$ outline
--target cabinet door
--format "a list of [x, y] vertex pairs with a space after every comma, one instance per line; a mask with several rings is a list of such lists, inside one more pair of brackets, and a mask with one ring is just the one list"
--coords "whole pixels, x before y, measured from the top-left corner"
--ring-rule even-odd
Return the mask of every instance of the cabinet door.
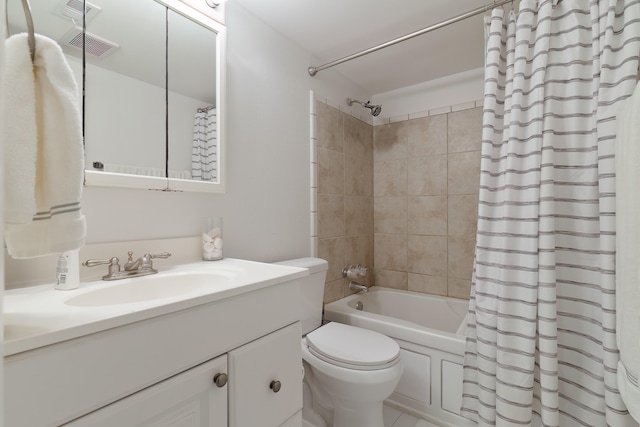
[[231, 427], [278, 427], [302, 409], [302, 381], [301, 330], [298, 322], [229, 352], [229, 419]]
[[218, 374], [227, 374], [227, 356], [224, 355], [175, 376], [71, 422], [64, 425], [75, 427], [114, 427], [227, 427], [227, 387], [225, 381], [218, 381], [221, 386], [216, 385], [213, 378]]

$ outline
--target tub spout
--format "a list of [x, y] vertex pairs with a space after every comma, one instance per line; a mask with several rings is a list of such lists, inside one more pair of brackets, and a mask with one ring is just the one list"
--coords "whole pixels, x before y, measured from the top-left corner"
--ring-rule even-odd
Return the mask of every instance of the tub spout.
[[367, 292], [368, 291], [368, 287], [365, 285], [363, 285], [353, 281], [351, 281], [349, 285], [349, 289], [355, 291]]

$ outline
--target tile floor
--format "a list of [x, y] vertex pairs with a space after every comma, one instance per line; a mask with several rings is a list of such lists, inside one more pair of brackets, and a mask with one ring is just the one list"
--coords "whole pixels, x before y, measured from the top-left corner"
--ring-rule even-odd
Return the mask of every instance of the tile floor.
[[385, 405], [383, 408], [383, 412], [384, 426], [387, 427], [439, 427], [434, 424], [428, 422], [424, 420], [421, 420], [408, 414], [394, 408]]

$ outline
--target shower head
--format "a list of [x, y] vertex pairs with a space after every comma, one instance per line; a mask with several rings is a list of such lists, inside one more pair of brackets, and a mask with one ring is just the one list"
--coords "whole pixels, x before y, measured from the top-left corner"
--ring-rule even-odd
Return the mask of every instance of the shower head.
[[[374, 116], [378, 116], [381, 112], [382, 108], [381, 105], [366, 105], [364, 106], [371, 109], [371, 114]], [[368, 102], [367, 104], [369, 104]]]
[[360, 101], [351, 98], [347, 98], [347, 102], [350, 107], [353, 103], [356, 103], [366, 108], [370, 108], [372, 116], [377, 116], [381, 113], [382, 107], [381, 105], [374, 105], [369, 102], [371, 101], [368, 101], [364, 103]]

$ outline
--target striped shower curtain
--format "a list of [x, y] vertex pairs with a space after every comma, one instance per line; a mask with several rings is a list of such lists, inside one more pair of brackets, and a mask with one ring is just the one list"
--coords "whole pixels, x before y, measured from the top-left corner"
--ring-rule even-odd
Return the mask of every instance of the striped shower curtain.
[[477, 242], [469, 314], [468, 334], [465, 354], [462, 414], [484, 426], [637, 426], [628, 413], [618, 393], [616, 374], [618, 355], [615, 336], [615, 190], [614, 151], [616, 106], [633, 92], [637, 78], [640, 43], [640, 2], [636, 0], [522, 0], [517, 13], [494, 9], [488, 28]]
[[218, 162], [217, 125], [217, 116], [215, 107], [208, 107], [198, 109], [195, 116], [192, 152], [192, 179], [207, 181], [217, 181]]

